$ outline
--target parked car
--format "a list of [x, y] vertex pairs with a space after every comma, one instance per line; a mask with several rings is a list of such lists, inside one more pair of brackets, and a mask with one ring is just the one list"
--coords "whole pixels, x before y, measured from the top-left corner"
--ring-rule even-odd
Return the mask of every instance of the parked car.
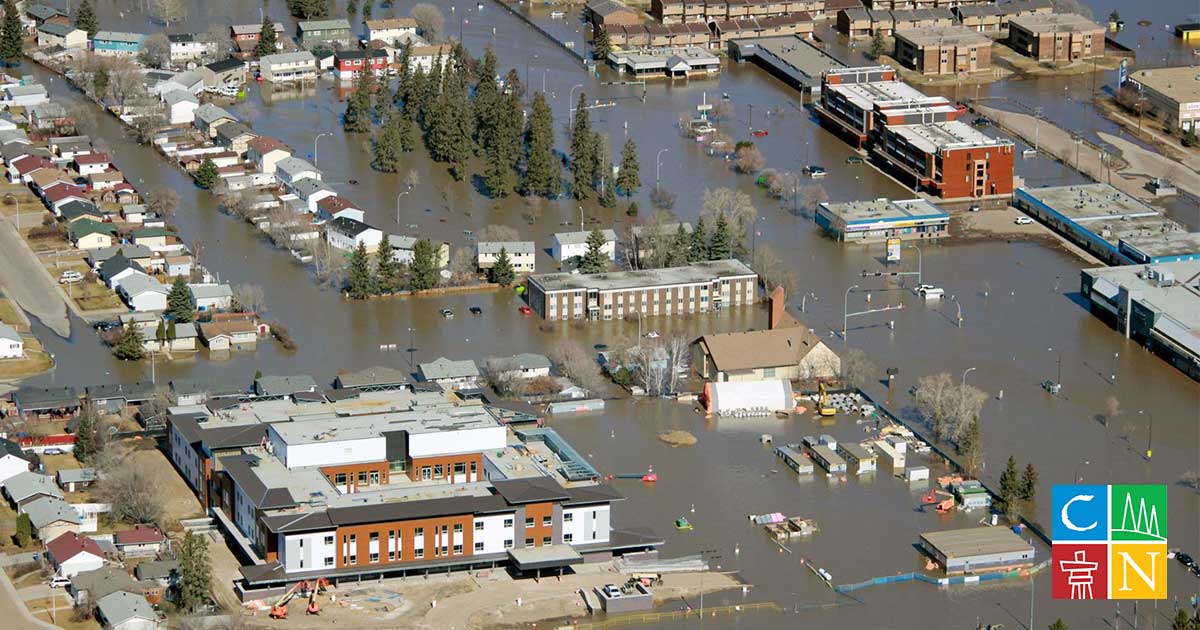
[[811, 165], [804, 167], [803, 172], [811, 178], [816, 179], [823, 178], [826, 176], [827, 172], [824, 167], [816, 165]]
[[528, 305], [524, 305], [519, 308], [519, 312], [524, 316], [528, 317], [532, 315], [532, 310]]
[[935, 299], [940, 299], [944, 294], [944, 290], [927, 284], [922, 284], [917, 287], [916, 292], [919, 295], [928, 300]]
[[1015, 224], [1020, 225], [1025, 225], [1034, 223], [1033, 219], [1027, 216], [1018, 216], [1014, 221]]
[[607, 598], [616, 598], [621, 596], [620, 588], [613, 584], [606, 584], [602, 590], [604, 594]]
[[980, 116], [974, 119], [973, 124], [978, 127], [986, 127], [991, 125], [991, 121], [986, 117]]
[[62, 588], [70, 585], [71, 581], [69, 577], [54, 575], [49, 582], [50, 588]]
[[60, 276], [59, 281], [60, 284], [71, 284], [79, 282], [83, 280], [83, 274], [75, 270], [64, 270]]
[[482, 307], [476, 306], [470, 306], [469, 311], [472, 315], [477, 317], [482, 315], [483, 311]]
[[452, 309], [448, 308], [444, 308], [440, 310], [441, 316], [445, 319], [451, 319], [454, 317], [454, 313]]
[[1190, 568], [1196, 566], [1196, 563], [1192, 557], [1188, 554], [1180, 552], [1175, 555], [1176, 559], [1182, 564], [1186, 567]]
[[846, 158], [846, 164], [854, 165], [866, 163], [863, 157], [857, 156], [851, 156]]
[[981, 206], [977, 204], [973, 205], [971, 205], [968, 209], [969, 212], [978, 212], [981, 210]]
[[119, 320], [108, 320], [97, 322], [93, 325], [96, 330], [101, 332], [105, 332], [119, 328], [123, 325]]
[[47, 448], [42, 452], [46, 455], [62, 455], [66, 453], [63, 449], [55, 448]]
[[656, 331], [650, 331], [644, 334], [644, 336], [649, 339], [656, 339], [660, 337], [662, 335]]

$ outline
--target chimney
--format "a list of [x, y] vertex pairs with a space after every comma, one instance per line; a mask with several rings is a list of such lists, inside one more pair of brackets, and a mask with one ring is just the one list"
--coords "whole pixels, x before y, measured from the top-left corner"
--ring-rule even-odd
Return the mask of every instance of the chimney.
[[775, 329], [781, 321], [785, 312], [785, 307], [786, 301], [784, 288], [777, 286], [770, 296], [770, 307], [769, 314], [768, 329]]

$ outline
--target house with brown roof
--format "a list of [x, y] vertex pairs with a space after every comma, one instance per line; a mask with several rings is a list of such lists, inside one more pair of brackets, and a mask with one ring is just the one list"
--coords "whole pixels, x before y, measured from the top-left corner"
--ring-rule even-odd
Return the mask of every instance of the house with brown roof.
[[142, 557], [154, 557], [165, 542], [166, 538], [161, 530], [154, 525], [137, 524], [134, 529], [116, 532], [114, 536], [114, 544], [118, 550], [125, 558]]
[[840, 358], [809, 328], [795, 321], [795, 325], [769, 329], [706, 335], [695, 341], [692, 347], [692, 364], [701, 378], [718, 382], [780, 379], [799, 380], [837, 377], [840, 373]]
[[47, 556], [58, 575], [62, 577], [72, 577], [81, 572], [99, 569], [104, 563], [104, 553], [96, 542], [92, 539], [74, 532], [66, 532], [50, 541], [47, 545]]
[[210, 351], [255, 351], [258, 335], [258, 327], [251, 318], [205, 322], [199, 325], [201, 339]]

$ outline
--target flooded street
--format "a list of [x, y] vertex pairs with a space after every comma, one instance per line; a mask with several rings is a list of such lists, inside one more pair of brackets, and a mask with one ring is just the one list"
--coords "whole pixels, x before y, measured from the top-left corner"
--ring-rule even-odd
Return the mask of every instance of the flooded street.
[[[859, 274], [882, 269], [883, 247], [844, 246], [822, 236], [810, 219], [773, 199], [677, 133], [677, 122], [706, 96], [710, 103], [727, 93], [738, 114], [721, 125], [746, 140], [752, 103], [755, 127], [770, 131], [758, 143], [769, 167], [796, 172], [808, 162], [829, 168], [822, 185], [833, 201], [906, 196], [905, 189], [869, 167], [844, 165], [851, 149], [816, 124], [791, 90], [754, 66], [727, 65], [719, 78], [648, 86], [644, 105], [640, 86], [600, 86], [618, 77], [607, 69], [590, 78], [576, 59], [490, 1], [464, 12], [462, 33], [473, 55], [492, 43], [504, 70], [515, 66], [535, 89], [545, 82], [562, 149], [572, 88], [617, 105], [590, 112], [594, 128], [606, 132], [616, 153], [627, 136], [637, 139], [644, 185], [636, 199], [646, 217], [660, 149], [662, 185], [678, 194], [674, 212], [683, 220], [696, 220], [705, 188], [727, 186], [751, 193], [759, 211], [758, 242], [771, 244], [798, 275], [800, 291], [790, 299], [793, 312], [836, 347], [862, 348], [882, 370], [899, 367], [894, 408], [901, 416], [912, 401], [904, 392], [924, 374], [947, 371], [956, 379], [971, 367], [969, 382], [992, 394], [981, 416], [987, 479], [994, 481], [1009, 454], [1036, 466], [1041, 476], [1037, 520], [1048, 523], [1050, 487], [1079, 475], [1091, 483], [1163, 483], [1169, 486], [1170, 545], [1200, 552], [1200, 493], [1178, 482], [1186, 471], [1200, 471], [1200, 386], [1091, 315], [1079, 295], [1079, 258], [1041, 242], [953, 242], [922, 247], [923, 278], [956, 298], [965, 322], [957, 327], [955, 301], [926, 303], [899, 286]], [[1023, 629], [1028, 622], [1029, 581], [942, 590], [921, 583], [879, 587], [838, 598], [799, 562], [803, 556], [831, 572], [839, 584], [921, 568], [914, 546], [920, 531], [972, 525], [980, 514], [943, 517], [914, 510], [921, 491], [885, 474], [832, 484], [820, 472], [800, 482], [757, 440], [769, 432], [779, 444], [820, 432], [854, 439], [862, 430], [845, 419], [823, 428], [810, 419], [705, 421], [687, 405], [666, 401], [620, 401], [601, 414], [551, 422], [604, 473], [631, 473], [653, 466], [660, 476], [656, 487], [620, 481], [628, 499], [616, 508], [617, 526], [650, 526], [666, 539], [666, 556], [718, 549], [722, 570], [739, 570], [751, 590], [708, 597], [705, 605], [771, 600], [788, 612], [783, 622], [821, 628], [973, 628], [977, 620]], [[202, 262], [224, 282], [262, 285], [270, 318], [288, 324], [300, 347], [290, 354], [269, 341], [256, 352], [218, 363], [203, 357], [153, 368], [158, 382], [181, 376], [311, 373], [320, 382], [331, 381], [336, 371], [381, 364], [407, 368], [411, 344], [415, 361], [543, 351], [560, 340], [607, 344], [636, 335], [636, 323], [549, 324], [519, 314], [520, 298], [510, 291], [431, 298], [353, 302], [317, 285], [306, 268], [219, 208], [216, 200], [152, 150], [132, 142], [115, 119], [100, 114], [85, 132], [106, 142], [131, 182], [173, 186], [184, 200], [175, 220], [185, 241], [203, 244]], [[341, 132], [337, 85], [324, 79], [307, 92], [252, 90], [246, 101], [230, 108], [254, 129], [309, 154], [319, 133], [315, 159], [333, 188], [367, 209], [367, 221], [389, 232], [451, 241], [451, 250], [471, 245], [462, 232], [505, 223], [548, 249], [552, 232], [578, 229], [579, 205], [567, 200], [542, 205], [536, 221], [521, 198], [495, 203], [447, 177], [444, 169], [413, 153], [395, 176], [371, 172], [367, 138]], [[1116, 127], [1089, 111], [1090, 74], [983, 86], [979, 96], [1042, 107], [1046, 118], [1090, 136]], [[116, 362], [87, 325], [75, 321], [69, 341], [34, 327], [59, 365], [33, 382], [83, 385], [150, 378], [151, 366]], [[1117, 40], [1180, 64], [1190, 56], [1162, 26], [1197, 8], [1191, 1], [1089, 2], [1100, 20], [1115, 6], [1130, 26]], [[1051, 601], [1048, 577], [1039, 577], [1034, 593], [1035, 629], [1061, 616], [1073, 628], [1110, 627], [1114, 606]], [[775, 511], [817, 519], [822, 531], [787, 554], [746, 521], [747, 514]], [[646, 318], [646, 329], [693, 334], [765, 326], [762, 309], [736, 309], [718, 315], [679, 321]], [[189, 23], [258, 22], [259, 2], [198, 3]], [[1080, 174], [1041, 156], [1017, 162], [1017, 173], [1036, 186], [1084, 181]], [[1182, 602], [1200, 590], [1200, 581], [1170, 562], [1170, 593]], [[63, 81], [25, 64], [69, 110], [83, 98]], [[905, 309], [851, 320], [847, 340], [840, 339], [845, 291], [850, 311], [904, 303]], [[585, 205], [586, 218], [604, 227], [627, 225], [624, 199], [615, 210]], [[691, 430], [700, 440], [695, 447], [672, 449], [655, 439], [656, 432], [676, 428]], [[759, 614], [715, 620], [713, 625], [776, 629], [779, 616]], [[1063, 395], [1051, 398], [1038, 384], [1055, 375], [1061, 355]], [[407, 169], [417, 169], [422, 183], [395, 208]], [[694, 532], [676, 532], [670, 522], [684, 514], [697, 525]], [[1117, 418], [1101, 423], [1111, 396], [1120, 402]], [[915, 271], [918, 252], [907, 248], [901, 266]], [[1157, 607], [1164, 629], [1172, 612], [1169, 600]], [[1141, 627], [1151, 627], [1152, 606], [1141, 606]], [[1153, 422], [1153, 461], [1142, 458]], [[1114, 80], [1111, 72], [1095, 76], [1096, 90]], [[538, 271], [553, 270], [549, 254], [541, 252]], [[272, 17], [283, 17], [282, 0], [269, 3]], [[458, 32], [446, 1], [446, 32]], [[1125, 606], [1121, 626], [1132, 626], [1132, 606]], [[880, 384], [867, 388], [879, 401], [887, 398]], [[459, 314], [451, 321], [437, 316], [444, 306]], [[1200, 208], [1174, 208], [1184, 221]], [[115, 15], [102, 13], [102, 24], [116, 29]], [[802, 294], [810, 294], [806, 313], [798, 313]], [[485, 309], [482, 318], [466, 314], [475, 304]], [[412, 1], [395, 5], [406, 16]], [[146, 28], [129, 17], [128, 29]]]

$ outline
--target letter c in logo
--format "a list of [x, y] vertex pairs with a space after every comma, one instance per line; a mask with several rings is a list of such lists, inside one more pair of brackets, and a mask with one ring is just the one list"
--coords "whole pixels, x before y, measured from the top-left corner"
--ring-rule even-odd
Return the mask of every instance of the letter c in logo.
[[1098, 521], [1093, 521], [1093, 523], [1085, 527], [1080, 527], [1073, 523], [1068, 515], [1068, 511], [1071, 505], [1077, 501], [1090, 502], [1095, 498], [1094, 495], [1077, 495], [1066, 502], [1063, 506], [1060, 512], [1061, 521], [1066, 528], [1078, 532], [1085, 532], [1093, 529], [1098, 525]]

